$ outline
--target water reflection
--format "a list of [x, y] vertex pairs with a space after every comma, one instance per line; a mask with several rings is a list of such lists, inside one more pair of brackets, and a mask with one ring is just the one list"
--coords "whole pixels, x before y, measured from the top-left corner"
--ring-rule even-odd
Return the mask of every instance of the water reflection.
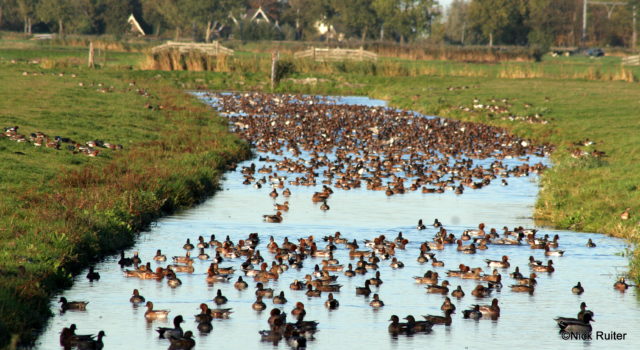
[[[463, 197], [447, 192], [440, 194], [409, 193], [402, 196], [385, 197], [383, 193], [363, 190], [337, 191], [332, 195], [331, 210], [321, 211], [308, 198], [322, 186], [297, 188], [289, 198], [291, 208], [282, 224], [265, 224], [260, 214], [272, 212], [274, 200], [267, 196], [269, 189], [248, 188], [242, 184], [240, 171], [228, 173], [219, 193], [198, 207], [160, 220], [150, 231], [141, 235], [136, 245], [126, 252], [127, 257], [137, 250], [144, 261], [150, 260], [159, 248], [168, 256], [184, 255], [183, 245], [187, 238], [208, 237], [213, 234], [220, 238], [228, 235], [236, 242], [254, 232], [260, 233], [260, 248], [268, 262], [272, 257], [266, 248], [269, 236], [273, 236], [277, 242], [312, 235], [320, 237], [339, 231], [348, 239], [370, 239], [381, 234], [394, 238], [400, 230], [409, 241], [405, 250], [396, 250], [396, 257], [406, 265], [403, 269], [393, 270], [385, 260], [379, 263], [383, 286], [371, 288], [386, 304], [376, 312], [369, 305], [370, 299], [355, 295], [355, 288], [371, 277], [371, 273], [350, 278], [340, 274], [338, 282], [344, 286], [335, 296], [341, 304], [337, 310], [327, 310], [324, 305], [327, 293], [318, 298], [305, 297], [304, 291], [291, 291], [288, 285], [295, 279], [301, 280], [321, 258], [306, 260], [303, 270], [290, 269], [268, 286], [278, 293], [283, 290], [289, 302], [279, 307], [266, 299], [267, 311], [259, 313], [253, 310], [255, 284], [251, 278], [246, 278], [250, 288], [241, 292], [233, 287], [239, 273], [228, 283], [207, 284], [205, 277], [211, 261], [194, 260], [195, 273], [177, 273], [183, 285], [172, 289], [164, 281], [127, 279], [118, 265], [119, 256], [109, 257], [95, 268], [102, 275], [99, 281], [90, 283], [82, 273], [77, 277], [73, 288], [61, 294], [70, 300], [89, 300], [87, 311], [58, 314], [57, 298], [51, 300], [55, 314], [36, 346], [41, 349], [57, 349], [60, 329], [77, 323], [79, 334], [96, 333], [103, 328], [106, 332], [105, 349], [166, 349], [170, 342], [158, 338], [155, 327], [169, 327], [175, 315], [184, 315], [183, 329], [194, 331], [197, 349], [213, 348], [232, 349], [245, 348], [268, 349], [289, 347], [283, 340], [275, 346], [272, 341], [262, 342], [259, 331], [267, 329], [268, 311], [275, 306], [290, 314], [296, 301], [304, 302], [308, 320], [319, 321], [318, 332], [308, 346], [317, 349], [336, 348], [401, 349], [435, 347], [474, 348], [522, 346], [525, 341], [540, 348], [583, 348], [591, 346], [591, 342], [562, 340], [553, 318], [557, 316], [574, 316], [582, 300], [596, 313], [595, 330], [628, 332], [626, 341], [608, 342], [593, 340], [596, 346], [612, 345], [618, 348], [636, 348], [639, 342], [634, 331], [640, 329], [639, 306], [634, 289], [621, 294], [611, 287], [617, 276], [625, 271], [628, 261], [617, 254], [625, 249], [624, 241], [600, 235], [542, 229], [541, 233], [560, 234], [560, 248], [568, 252], [562, 257], [552, 257], [556, 271], [552, 274], [540, 274], [534, 295], [513, 292], [507, 287], [491, 295], [500, 300], [501, 316], [497, 321], [463, 319], [461, 312], [454, 313], [451, 326], [436, 325], [430, 334], [390, 335], [387, 331], [390, 315], [406, 316], [410, 314], [421, 320], [423, 315], [442, 315], [443, 295], [425, 293], [424, 285], [416, 284], [411, 276], [421, 276], [430, 269], [443, 274], [461, 263], [470, 266], [486, 266], [484, 260], [508, 255], [512, 264], [509, 273], [518, 265], [523, 274], [528, 275], [528, 256], [547, 261], [542, 251], [523, 247], [495, 246], [475, 254], [459, 254], [452, 245], [437, 254], [446, 263], [444, 268], [416, 262], [421, 241], [432, 240], [438, 229], [428, 225], [425, 230], [416, 230], [417, 219], [423, 218], [427, 224], [437, 218], [456, 235], [483, 222], [489, 227], [534, 226], [530, 218], [537, 191], [536, 178], [510, 178], [508, 189], [495, 183], [478, 191], [466, 191]], [[230, 299], [224, 306], [234, 309], [229, 319], [213, 319], [210, 334], [201, 334], [194, 319], [202, 302], [211, 306], [217, 289]], [[143, 307], [133, 307], [129, 301], [134, 288], [155, 304], [155, 308], [171, 310], [168, 320], [145, 321]], [[461, 299], [451, 298], [457, 310], [465, 310], [476, 304], [489, 304], [491, 298], [476, 299], [470, 293], [477, 283], [471, 280], [449, 279], [456, 286], [460, 284], [467, 295]], [[334, 254], [341, 264], [356, 263], [344, 248], [340, 248]], [[585, 288], [583, 295], [573, 295], [570, 289], [580, 280]], [[225, 261], [224, 266], [239, 266], [244, 259], [238, 258]], [[585, 248], [589, 237], [597, 244], [597, 248]], [[167, 265], [153, 260], [151, 267]], [[512, 283], [505, 270], [503, 278]]]

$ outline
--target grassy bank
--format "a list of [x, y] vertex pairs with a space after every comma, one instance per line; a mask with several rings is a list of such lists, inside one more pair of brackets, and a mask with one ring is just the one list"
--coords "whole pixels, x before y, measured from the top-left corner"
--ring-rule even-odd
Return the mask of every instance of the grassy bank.
[[96, 146], [100, 152], [95, 158], [72, 150], [72, 142], [62, 142], [59, 149], [34, 146], [38, 141], [18, 142], [7, 137], [0, 138], [0, 189], [4, 196], [0, 204], [0, 348], [11, 340], [28, 342], [48, 318], [51, 293], [70, 285], [73, 273], [104, 255], [132, 244], [136, 234], [157, 217], [197, 203], [215, 191], [219, 179], [229, 164], [250, 156], [248, 145], [227, 132], [226, 122], [172, 84], [159, 77], [132, 77], [127, 70], [109, 68], [91, 72], [72, 63], [51, 68], [42, 62], [51, 56], [45, 51], [0, 50], [0, 119], [4, 127], [19, 126], [18, 132], [29, 138], [31, 133], [43, 132], [51, 141], [56, 135], [83, 144], [91, 139], [122, 145], [121, 151]]

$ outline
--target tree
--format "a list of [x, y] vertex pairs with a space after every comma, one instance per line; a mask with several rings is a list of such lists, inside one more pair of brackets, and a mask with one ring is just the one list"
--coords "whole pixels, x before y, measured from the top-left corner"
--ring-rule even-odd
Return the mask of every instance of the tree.
[[335, 11], [336, 15], [332, 20], [334, 26], [350, 34], [359, 35], [363, 43], [372, 28], [376, 25], [377, 17], [373, 8], [371, 0], [352, 0], [348, 1], [338, 0], [332, 0], [331, 4]]
[[24, 34], [31, 34], [31, 21], [35, 11], [36, 4], [36, 0], [17, 0], [17, 5], [18, 11], [20, 15], [24, 22]]
[[447, 39], [451, 42], [458, 42], [464, 45], [466, 40], [468, 40], [468, 33], [472, 27], [469, 23], [469, 2], [462, 0], [453, 0], [448, 9], [447, 10], [447, 19], [445, 25], [445, 34]]
[[494, 39], [507, 44], [526, 44], [527, 40], [528, 29], [524, 24], [526, 9], [526, 0], [473, 0], [470, 5], [470, 14], [472, 22], [479, 27], [484, 36], [488, 39], [489, 46], [493, 46]]

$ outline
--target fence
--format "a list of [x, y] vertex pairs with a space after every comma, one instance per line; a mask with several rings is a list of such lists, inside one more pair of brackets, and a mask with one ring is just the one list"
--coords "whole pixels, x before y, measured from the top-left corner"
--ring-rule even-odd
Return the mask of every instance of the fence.
[[222, 46], [219, 42], [215, 42], [210, 44], [197, 43], [193, 43], [177, 42], [169, 41], [162, 45], [152, 48], [152, 53], [155, 54], [160, 53], [164, 51], [171, 51], [176, 50], [181, 53], [188, 53], [198, 51], [207, 55], [213, 56], [222, 55], [230, 56], [234, 54], [234, 50]]
[[640, 65], [640, 55], [635, 55], [633, 56], [622, 57], [622, 64], [625, 65]]
[[378, 55], [372, 52], [361, 49], [343, 49], [315, 48], [313, 47], [307, 50], [297, 52], [294, 54], [294, 58], [310, 58], [316, 61], [334, 61], [351, 60], [364, 61], [362, 60], [377, 61]]

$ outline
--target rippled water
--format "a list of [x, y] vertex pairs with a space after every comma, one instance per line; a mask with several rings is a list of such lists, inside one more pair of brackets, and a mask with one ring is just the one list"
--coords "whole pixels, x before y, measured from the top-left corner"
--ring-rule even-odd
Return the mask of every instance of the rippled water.
[[[519, 266], [523, 273], [528, 274], [527, 260], [530, 255], [545, 261], [542, 250], [532, 250], [527, 246], [493, 246], [474, 255], [459, 254], [452, 245], [436, 255], [447, 264], [444, 268], [433, 268], [429, 263], [421, 265], [416, 262], [420, 243], [433, 238], [437, 231], [432, 227], [420, 232], [414, 228], [419, 217], [429, 224], [437, 217], [456, 235], [483, 222], [489, 227], [534, 226], [531, 216], [537, 191], [536, 177], [510, 178], [506, 187], [495, 184], [458, 196], [450, 192], [439, 194], [423, 194], [419, 191], [388, 197], [383, 192], [363, 190], [335, 191], [329, 202], [331, 209], [323, 213], [309, 198], [322, 187], [296, 187], [288, 200], [291, 208], [280, 225], [263, 223], [261, 214], [272, 214], [274, 200], [268, 196], [269, 189], [242, 185], [242, 175], [238, 171], [228, 173], [219, 193], [198, 207], [160, 220], [147, 232], [141, 234], [137, 244], [126, 252], [139, 251], [143, 261], [152, 257], [158, 248], [168, 256], [185, 255], [182, 246], [187, 238], [208, 237], [213, 233], [220, 241], [228, 234], [234, 242], [246, 238], [250, 232], [259, 232], [262, 239], [259, 248], [269, 263], [271, 256], [265, 247], [271, 234], [279, 243], [286, 237], [292, 239], [313, 235], [318, 238], [339, 231], [347, 238], [370, 239], [381, 234], [393, 239], [400, 230], [410, 241], [406, 250], [397, 250], [395, 256], [407, 266], [400, 270], [391, 270], [388, 260], [379, 263], [383, 285], [376, 291], [387, 306], [377, 311], [368, 306], [369, 299], [355, 295], [354, 288], [361, 285], [373, 274], [351, 278], [341, 275], [337, 281], [344, 286], [335, 296], [340, 302], [339, 310], [329, 311], [323, 305], [326, 293], [320, 298], [307, 298], [303, 291], [290, 291], [289, 286], [293, 279], [301, 279], [322, 259], [307, 259], [303, 271], [290, 270], [266, 287], [283, 290], [289, 301], [283, 308], [288, 314], [297, 300], [306, 305], [307, 319], [320, 321], [316, 340], [308, 343], [311, 349], [400, 349], [433, 347], [470, 348], [504, 348], [518, 346], [542, 348], [579, 348], [592, 347], [637, 348], [640, 343], [639, 303], [634, 288], [622, 294], [611, 288], [615, 278], [626, 270], [627, 260], [619, 255], [627, 247], [623, 241], [602, 235], [541, 229], [541, 234], [560, 234], [560, 249], [566, 250], [565, 256], [552, 258], [557, 271], [549, 275], [541, 273], [534, 295], [512, 292], [508, 287], [512, 281], [502, 270], [504, 289], [493, 295], [500, 300], [502, 312], [499, 320], [463, 320], [461, 311], [476, 303], [489, 304], [491, 298], [477, 299], [470, 294], [477, 281], [448, 278], [454, 287], [460, 285], [467, 294], [462, 300], [453, 300], [458, 310], [450, 327], [436, 326], [431, 334], [391, 337], [387, 331], [389, 317], [394, 314], [404, 317], [411, 313], [420, 321], [420, 315], [439, 314], [444, 296], [425, 293], [425, 289], [411, 278], [432, 269], [444, 276], [447, 269], [455, 269], [461, 263], [474, 267], [485, 266], [483, 260], [509, 255], [513, 267]], [[186, 318], [183, 329], [194, 331], [197, 349], [215, 348], [220, 349], [273, 349], [273, 344], [260, 342], [259, 330], [267, 329], [268, 310], [273, 306], [266, 298], [267, 311], [259, 313], [250, 308], [254, 300], [254, 284], [249, 277], [250, 288], [244, 291], [234, 290], [233, 283], [208, 286], [204, 279], [210, 261], [195, 261], [195, 274], [178, 273], [183, 285], [174, 289], [163, 282], [125, 278], [114, 256], [95, 266], [101, 275], [100, 281], [91, 283], [81, 274], [76, 278], [73, 288], [60, 294], [70, 300], [90, 300], [86, 312], [58, 313], [57, 296], [51, 300], [55, 315], [35, 346], [40, 349], [57, 349], [60, 330], [72, 323], [78, 324], [78, 334], [106, 332], [105, 349], [163, 349], [169, 346], [168, 340], [158, 339], [154, 327], [171, 325], [170, 321], [148, 323], [144, 317], [144, 307], [134, 308], [128, 301], [134, 287], [159, 309], [171, 309], [170, 319], [180, 314]], [[575, 317], [583, 300], [595, 314], [594, 330], [627, 332], [625, 341], [565, 341], [560, 338], [553, 316]], [[228, 320], [214, 320], [211, 334], [199, 334], [193, 316], [202, 302], [211, 303], [218, 287], [229, 300], [227, 306], [235, 311]], [[348, 251], [340, 245], [335, 257], [343, 264], [349, 263]], [[571, 294], [571, 287], [580, 280], [587, 291], [581, 296]], [[350, 100], [359, 104], [381, 105], [382, 101], [358, 98]], [[238, 267], [242, 260], [226, 261], [220, 265]], [[590, 250], [584, 245], [591, 237], [598, 247]], [[282, 349], [289, 348], [283, 340], [277, 347]]]

